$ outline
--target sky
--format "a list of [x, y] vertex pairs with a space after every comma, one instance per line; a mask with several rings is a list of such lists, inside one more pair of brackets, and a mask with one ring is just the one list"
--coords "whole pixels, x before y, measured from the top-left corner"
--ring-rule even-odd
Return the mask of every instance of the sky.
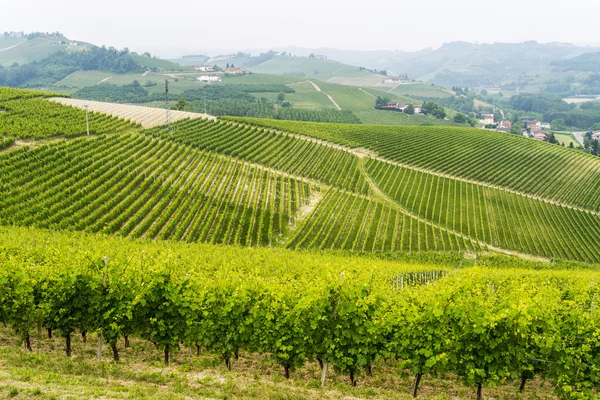
[[485, 43], [536, 40], [540, 42], [565, 42], [583, 45], [600, 45], [597, 20], [600, 13], [600, 0], [504, 0], [500, 1], [462, 0], [395, 1], [289, 0], [237, 0], [217, 1], [195, 0], [162, 1], [122, 0], [82, 1], [62, 0], [0, 0], [0, 31], [59, 31], [71, 39], [143, 52], [147, 51], [164, 58], [199, 52], [215, 54], [241, 50], [263, 50], [294, 46], [309, 48], [335, 48], [351, 50], [392, 50], [415, 51], [430, 47], [436, 48], [449, 41], [463, 41]]

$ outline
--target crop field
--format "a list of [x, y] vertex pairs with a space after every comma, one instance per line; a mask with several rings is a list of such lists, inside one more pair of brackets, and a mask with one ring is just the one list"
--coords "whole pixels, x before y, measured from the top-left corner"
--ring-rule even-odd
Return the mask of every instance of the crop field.
[[[200, 395], [251, 398], [290, 397], [301, 399], [363, 397], [382, 399], [407, 398], [412, 394], [439, 399], [439, 393], [458, 398], [476, 397], [555, 399], [593, 398], [598, 316], [593, 311], [600, 276], [597, 271], [535, 271], [526, 269], [463, 267], [459, 269], [424, 263], [410, 264], [366, 258], [273, 249], [133, 240], [92, 234], [59, 232], [28, 228], [0, 228], [0, 251], [12, 258], [0, 267], [0, 312], [11, 331], [0, 327], [0, 354], [3, 358], [3, 377], [0, 394], [47, 396], [73, 391], [79, 385], [78, 396], [93, 397], [134, 392], [153, 398], [183, 398]], [[253, 385], [239, 378], [250, 368]], [[22, 350], [8, 344], [12, 340], [24, 342]], [[229, 375], [227, 387], [221, 376]], [[35, 362], [36, 368], [22, 369]]]
[[331, 60], [323, 60], [314, 58], [279, 56], [251, 68], [249, 69], [253, 72], [264, 74], [291, 75], [300, 74], [304, 77], [326, 81], [335, 77], [357, 77], [374, 75], [367, 71], [362, 71], [357, 67], [348, 66]]
[[[306, 203], [311, 195], [309, 184], [276, 173], [231, 159], [216, 156], [168, 141], [155, 140], [135, 134], [124, 136], [114, 136], [92, 140], [83, 139], [40, 147], [32, 151], [13, 152], [1, 162], [0, 173], [3, 177], [2, 199], [11, 198], [1, 203], [0, 221], [5, 224], [12, 224], [92, 231], [140, 237], [248, 245], [268, 245], [286, 232], [298, 209]], [[38, 179], [40, 168], [44, 170], [45, 179]]]
[[284, 135], [266, 130], [242, 125], [204, 120], [188, 120], [175, 125], [173, 135], [160, 128], [143, 131], [146, 135], [162, 137], [209, 151], [214, 151], [267, 166], [294, 175], [312, 179], [353, 191], [365, 194], [368, 190], [366, 182], [358, 168], [358, 157], [351, 153], [317, 141], [300, 139], [292, 135]]
[[[0, 88], [0, 145], [8, 141], [0, 159], [0, 398], [92, 398], [131, 397], [164, 398], [397, 399], [419, 394], [424, 399], [477, 398], [585, 399], [595, 397], [600, 349], [600, 316], [596, 309], [600, 278], [600, 160], [587, 154], [527, 138], [455, 127], [392, 127], [380, 125], [325, 124], [245, 119], [185, 118], [166, 126], [141, 127], [145, 109], [125, 120], [92, 111], [92, 136], [83, 134], [84, 110], [48, 100], [55, 94]], [[339, 96], [342, 103], [352, 106], [351, 96]]]
[[[52, 93], [11, 89], [0, 89], [0, 150], [12, 146], [18, 139], [32, 139], [36, 140], [57, 137], [72, 137], [81, 136], [87, 133], [85, 112], [76, 108], [64, 106], [50, 101], [45, 98], [57, 95]], [[110, 132], [120, 132], [134, 127], [135, 125], [124, 119], [108, 116], [104, 114], [91, 112], [89, 116], [89, 126], [90, 134], [100, 134]]]
[[[149, 128], [165, 124], [167, 117], [167, 110], [163, 109], [123, 104], [108, 103], [68, 98], [52, 98], [51, 100], [60, 103], [64, 105], [68, 105], [82, 109], [87, 105], [91, 111], [111, 115], [128, 120], [133, 121], [144, 128]], [[204, 114], [194, 113], [182, 111], [171, 110], [168, 117], [170, 122], [175, 122], [179, 120], [201, 118], [203, 119], [214, 118]]]
[[389, 160], [415, 167], [434, 173], [507, 189], [595, 212], [600, 211], [600, 159], [585, 153], [515, 135], [493, 132], [484, 133], [476, 129], [453, 127], [399, 127], [320, 123], [234, 118], [244, 122], [301, 134], [355, 148], [366, 148]]
[[453, 96], [453, 92], [443, 88], [429, 84], [423, 83], [414, 83], [410, 84], [404, 84], [396, 86], [390, 93], [402, 96], [413, 96], [435, 98], [442, 98], [449, 97]]

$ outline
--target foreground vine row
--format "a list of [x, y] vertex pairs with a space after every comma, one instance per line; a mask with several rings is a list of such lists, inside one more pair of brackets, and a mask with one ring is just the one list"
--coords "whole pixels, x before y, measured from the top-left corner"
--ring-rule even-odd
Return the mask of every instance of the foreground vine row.
[[526, 391], [526, 382], [538, 375], [551, 380], [560, 398], [582, 399], [592, 397], [598, 383], [600, 362], [600, 321], [595, 305], [600, 275], [596, 272], [559, 271], [497, 270], [467, 268], [453, 272], [435, 266], [407, 265], [374, 260], [265, 249], [244, 249], [219, 246], [144, 242], [90, 235], [60, 233], [18, 228], [0, 230], [0, 316], [28, 344], [36, 322], [65, 338], [67, 355], [71, 351], [70, 340], [74, 333], [99, 332], [118, 360], [121, 339], [134, 335], [153, 342], [165, 353], [165, 362], [181, 346], [204, 348], [220, 357], [229, 367], [239, 350], [270, 355], [286, 374], [310, 360], [320, 361], [325, 375], [328, 367], [348, 376], [354, 386], [361, 375], [389, 360], [402, 360], [400, 368], [415, 374], [414, 394], [418, 393], [419, 383], [429, 375], [451, 372], [481, 396], [484, 388], [513, 380]]

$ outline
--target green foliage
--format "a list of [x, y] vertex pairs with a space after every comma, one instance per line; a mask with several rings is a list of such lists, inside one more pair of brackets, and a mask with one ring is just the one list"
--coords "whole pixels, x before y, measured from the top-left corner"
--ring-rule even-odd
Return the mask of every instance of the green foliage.
[[86, 71], [95, 70], [113, 73], [124, 73], [142, 70], [126, 49], [119, 51], [112, 47], [93, 47], [88, 50], [75, 52], [59, 51], [52, 54], [42, 60], [20, 66], [16, 65], [5, 69], [0, 69], [0, 86], [27, 87], [37, 87], [56, 83], [75, 71]]
[[[122, 301], [134, 307], [130, 320], [113, 319], [115, 330], [153, 340], [168, 353], [184, 342], [189, 346], [199, 344], [230, 364], [239, 351], [269, 353], [288, 372], [315, 357], [332, 364], [336, 371], [350, 375], [353, 384], [362, 370], [400, 357], [400, 367], [419, 375], [453, 373], [467, 384], [489, 386], [538, 375], [551, 381], [559, 397], [567, 399], [589, 398], [599, 377], [600, 332], [595, 307], [599, 273], [588, 271], [535, 271], [512, 269], [463, 268], [444, 275], [432, 275], [424, 281], [406, 279], [400, 286], [397, 278], [435, 272], [430, 267], [306, 253], [294, 253], [270, 249], [248, 250], [231, 247], [138, 241], [102, 236], [7, 228], [0, 229], [0, 254], [11, 254], [11, 261], [0, 263], [0, 314], [16, 330], [24, 320], [26, 327], [39, 318], [66, 337], [78, 330], [97, 330], [101, 324], [97, 309], [108, 315], [122, 314], [123, 306], [99, 294], [116, 280], [125, 284], [119, 290], [127, 293]], [[86, 259], [97, 260], [107, 254], [111, 264], [81, 262]], [[36, 298], [34, 287], [39, 289], [39, 313], [31, 300]]]
[[422, 112], [426, 115], [432, 115], [439, 119], [443, 119], [446, 117], [446, 113], [443, 107], [436, 103], [432, 101], [431, 101], [424, 103], [422, 107]]
[[[335, 124], [251, 119], [237, 119], [244, 122], [318, 138], [352, 147], [367, 148], [390, 160], [427, 169], [433, 171], [483, 182], [554, 200], [596, 211], [600, 210], [600, 187], [587, 187], [582, 182], [597, 182], [597, 170], [600, 166], [600, 160], [587, 154], [522, 137], [518, 123], [514, 134], [494, 132], [482, 135], [480, 130], [460, 127], [401, 127], [370, 125]], [[522, 165], [520, 172], [516, 172], [514, 165]], [[584, 167], [574, 167], [579, 164]]]

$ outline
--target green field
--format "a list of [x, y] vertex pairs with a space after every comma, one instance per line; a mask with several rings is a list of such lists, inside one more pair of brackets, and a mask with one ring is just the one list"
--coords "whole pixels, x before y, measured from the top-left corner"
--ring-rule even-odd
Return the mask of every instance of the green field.
[[572, 143], [574, 147], [579, 147], [580, 145], [579, 141], [576, 139], [574, 135], [566, 133], [554, 133], [555, 138], [562, 144], [567, 147]]
[[0, 61], [0, 65], [6, 67], [10, 66], [16, 63], [20, 65], [36, 61], [40, 61], [52, 53], [61, 50], [80, 51], [84, 46], [60, 46], [56, 43], [63, 38], [52, 36], [44, 37], [40, 37], [30, 40], [26, 38], [5, 38], [0, 35]]
[[249, 69], [253, 72], [264, 74], [291, 75], [299, 75], [303, 77], [317, 79], [323, 81], [336, 77], [359, 77], [373, 75], [369, 71], [361, 70], [357, 67], [345, 65], [335, 61], [304, 57], [279, 56], [251, 68]]
[[[593, 398], [600, 353], [599, 315], [595, 310], [600, 279], [600, 159], [578, 151], [527, 138], [461, 127], [395, 127], [382, 125], [309, 123], [259, 119], [181, 120], [166, 127], [142, 129], [136, 123], [92, 113], [90, 137], [84, 131], [85, 112], [46, 100], [55, 94], [0, 87], [0, 265], [0, 368], [0, 398], [228, 398], [285, 399], [408, 398], [415, 390], [425, 399], [471, 398], [477, 393], [493, 398], [570, 399]], [[323, 108], [327, 92], [343, 107], [357, 112], [379, 92], [319, 82], [320, 93], [308, 82], [300, 82], [290, 101]]]
[[410, 84], [400, 85], [389, 92], [402, 96], [413, 96], [435, 98], [442, 98], [449, 97], [453, 96], [453, 93], [446, 89], [442, 88], [438, 86], [433, 86], [429, 84], [421, 83]]

